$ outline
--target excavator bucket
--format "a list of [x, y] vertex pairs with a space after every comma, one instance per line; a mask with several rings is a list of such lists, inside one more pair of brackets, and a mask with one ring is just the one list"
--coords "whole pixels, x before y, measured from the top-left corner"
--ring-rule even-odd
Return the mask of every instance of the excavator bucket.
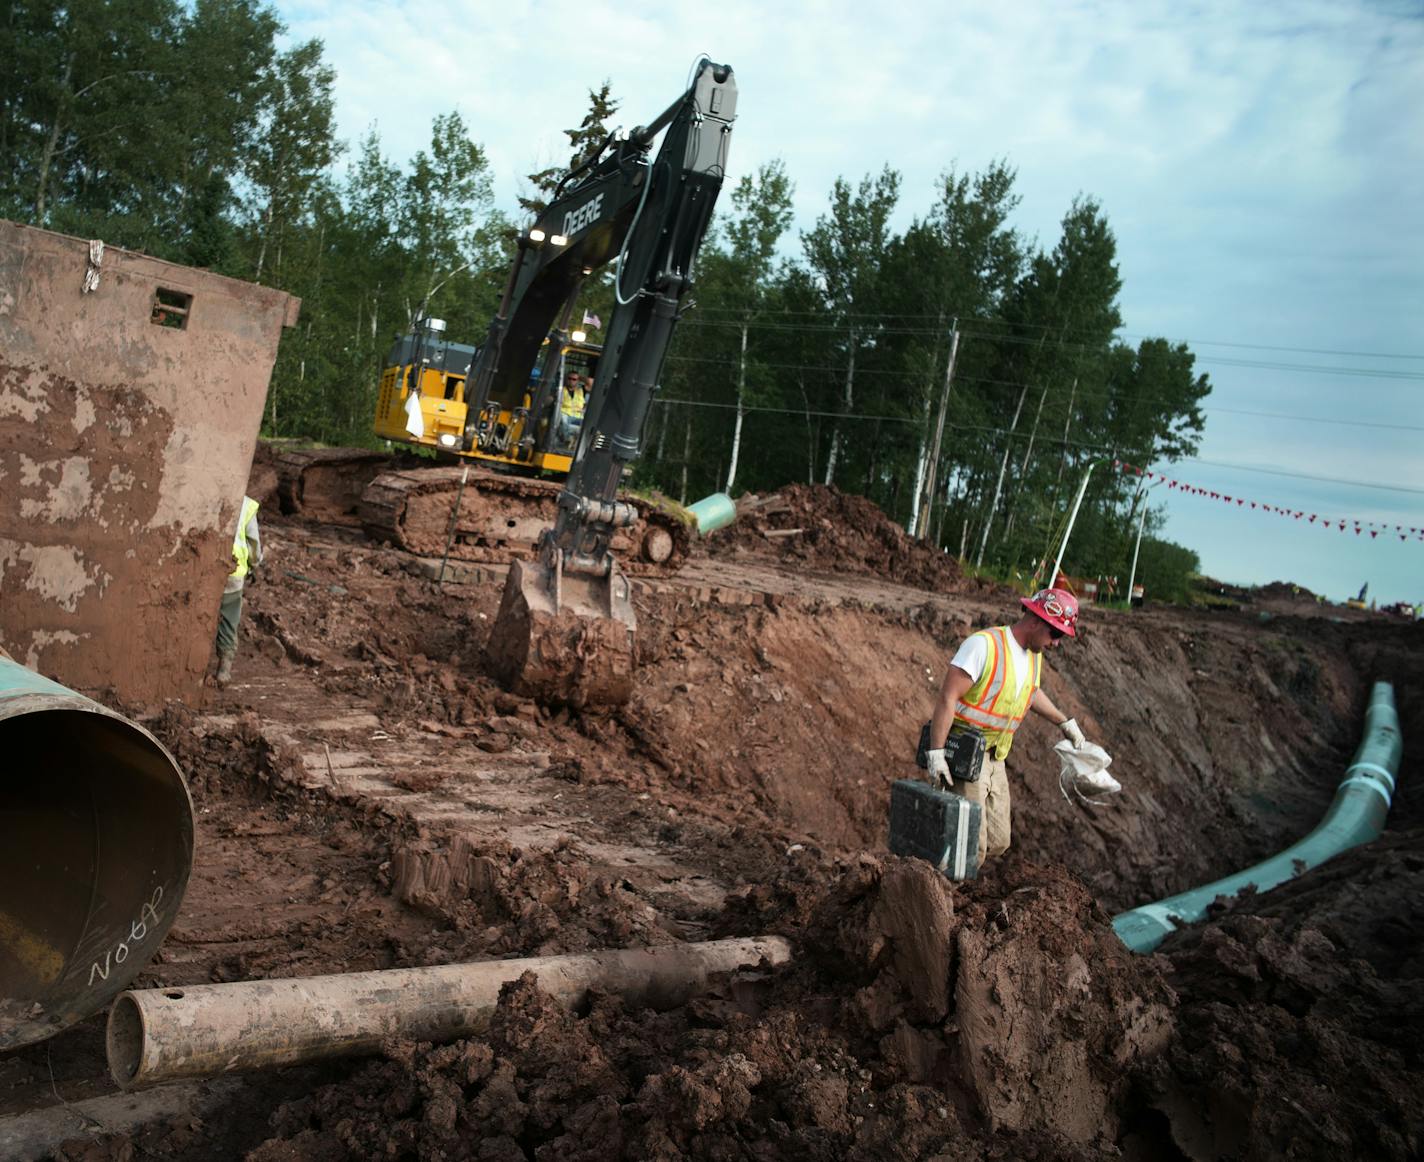
[[563, 573], [557, 557], [551, 566], [539, 561], [513, 561], [487, 651], [495, 676], [512, 692], [544, 702], [591, 708], [623, 706], [630, 698], [633, 685], [635, 621], [628, 579], [617, 569], [602, 577]]

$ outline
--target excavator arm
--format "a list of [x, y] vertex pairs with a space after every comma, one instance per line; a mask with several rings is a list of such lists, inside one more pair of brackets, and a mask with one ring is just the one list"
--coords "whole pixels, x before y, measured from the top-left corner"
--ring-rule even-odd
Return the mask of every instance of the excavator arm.
[[[628, 586], [608, 546], [617, 530], [635, 521], [636, 513], [616, 496], [624, 469], [640, 455], [643, 429], [674, 329], [693, 284], [696, 262], [723, 181], [737, 94], [732, 69], [703, 59], [688, 90], [653, 122], [620, 141], [609, 140], [599, 154], [571, 174], [522, 244], [498, 315], [472, 374], [475, 384], [473, 440], [489, 400], [506, 401], [527, 389], [527, 375], [547, 334], [563, 330], [584, 277], [615, 259], [615, 308], [556, 520], [541, 540], [538, 560], [513, 564], [488, 651], [494, 667], [511, 689], [545, 700], [581, 705], [619, 705], [631, 695], [635, 622]], [[545, 373], [531, 409], [539, 415], [554, 377]], [[653, 140], [665, 130], [656, 158], [647, 160]]]

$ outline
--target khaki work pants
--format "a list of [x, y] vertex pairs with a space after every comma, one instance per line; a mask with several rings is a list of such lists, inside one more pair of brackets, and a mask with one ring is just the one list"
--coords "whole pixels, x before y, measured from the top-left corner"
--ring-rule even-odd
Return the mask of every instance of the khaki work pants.
[[998, 857], [1009, 849], [1011, 834], [1011, 801], [1005, 761], [993, 759], [986, 750], [981, 767], [980, 776], [976, 782], [957, 782], [954, 789], [962, 794], [967, 800], [980, 804], [982, 808], [978, 848], [978, 864], [982, 869], [987, 855]]

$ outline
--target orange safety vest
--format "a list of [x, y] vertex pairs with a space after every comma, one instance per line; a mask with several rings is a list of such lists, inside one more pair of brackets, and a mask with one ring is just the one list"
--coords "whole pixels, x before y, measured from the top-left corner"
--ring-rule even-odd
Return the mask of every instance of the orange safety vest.
[[1015, 731], [1027, 713], [1032, 696], [1041, 684], [1041, 654], [1030, 652], [1031, 671], [1021, 690], [1016, 691], [1019, 679], [1014, 669], [1014, 656], [1006, 640], [1012, 629], [1006, 625], [978, 632], [987, 639], [988, 651], [983, 672], [955, 707], [954, 729], [973, 728], [983, 733], [987, 750], [993, 758], [1001, 760], [1009, 753]]

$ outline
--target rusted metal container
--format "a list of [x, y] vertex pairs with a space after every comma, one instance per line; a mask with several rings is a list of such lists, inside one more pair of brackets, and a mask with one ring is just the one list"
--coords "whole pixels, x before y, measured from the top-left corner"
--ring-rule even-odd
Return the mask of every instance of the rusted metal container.
[[170, 753], [145, 729], [107, 708], [0, 656], [0, 929], [0, 1050], [41, 1040], [98, 1011], [126, 989], [158, 947], [177, 913], [191, 870], [194, 834], [192, 805], [184, 776]]
[[209, 660], [236, 519], [245, 489], [281, 331], [295, 322], [300, 301], [282, 292], [137, 254], [0, 220], [0, 642], [18, 659], [74, 689], [111, 689], [125, 703], [197, 697]]

